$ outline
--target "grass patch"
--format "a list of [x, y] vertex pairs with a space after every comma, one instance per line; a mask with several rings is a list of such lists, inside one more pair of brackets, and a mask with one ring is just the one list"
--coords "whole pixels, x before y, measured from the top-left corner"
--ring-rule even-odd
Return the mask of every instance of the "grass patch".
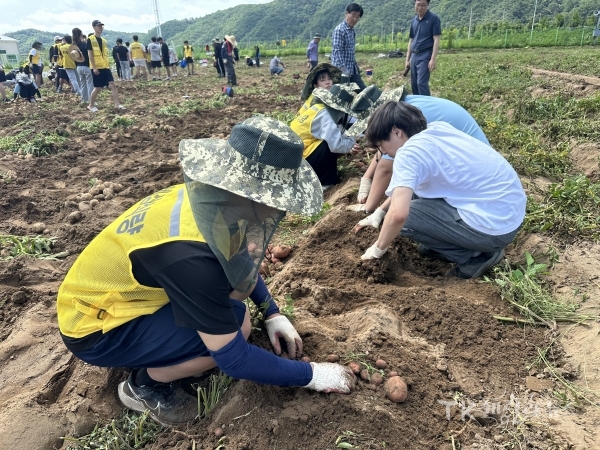
[[536, 263], [530, 253], [526, 251], [526, 265], [513, 269], [507, 262], [494, 268], [494, 279], [485, 277], [484, 282], [493, 283], [500, 289], [500, 296], [516, 309], [526, 320], [522, 320], [495, 316], [498, 320], [525, 324], [544, 325], [554, 329], [557, 322], [579, 323], [600, 318], [600, 316], [579, 313], [580, 302], [564, 302], [553, 297], [549, 289], [540, 276], [547, 274], [548, 268], [547, 264]]
[[232, 378], [220, 372], [217, 374], [212, 374], [210, 377], [208, 387], [200, 387], [199, 385], [195, 385], [198, 397], [198, 417], [201, 418], [208, 416], [213, 409], [214, 409], [225, 392], [233, 380]]
[[263, 114], [256, 111], [251, 115], [261, 117], [268, 117], [285, 123], [289, 125], [296, 116], [297, 114], [296, 112], [284, 111], [272, 111], [268, 113]]
[[582, 237], [586, 237], [596, 240], [600, 237], [600, 183], [594, 183], [582, 175], [566, 177], [563, 181], [550, 185], [545, 198], [541, 203], [529, 198], [527, 209], [527, 213], [524, 225], [524, 229], [535, 232], [548, 232], [560, 238], [570, 240]]
[[30, 154], [36, 157], [45, 156], [58, 153], [62, 149], [62, 145], [66, 140], [66, 138], [55, 133], [46, 134], [40, 133], [30, 139], [24, 138], [19, 143], [17, 153]]
[[97, 425], [91, 433], [85, 436], [77, 438], [69, 437], [62, 437], [67, 443], [67, 450], [82, 450], [103, 449], [107, 450], [138, 449], [155, 442], [163, 430], [162, 426], [152, 420], [148, 420], [148, 411], [142, 414], [132, 413], [126, 410], [122, 415], [103, 426]]
[[78, 120], [73, 122], [72, 126], [76, 128], [86, 132], [92, 134], [99, 132], [104, 126], [98, 121], [84, 121]]
[[210, 109], [216, 109], [225, 106], [226, 102], [226, 97], [222, 94], [218, 93], [206, 99], [194, 99], [182, 101], [178, 104], [170, 104], [159, 109], [155, 114], [159, 116], [173, 116], [180, 117], [192, 112]]
[[126, 128], [131, 126], [135, 123], [135, 119], [125, 116], [115, 116], [109, 125], [109, 128]]

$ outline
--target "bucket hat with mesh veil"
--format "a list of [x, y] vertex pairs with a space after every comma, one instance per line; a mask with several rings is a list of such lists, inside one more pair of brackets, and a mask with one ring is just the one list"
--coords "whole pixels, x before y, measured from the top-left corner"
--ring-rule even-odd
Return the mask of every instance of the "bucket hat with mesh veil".
[[304, 215], [314, 215], [321, 210], [323, 199], [322, 190], [318, 177], [310, 166], [302, 157], [304, 146], [302, 140], [286, 124], [270, 118], [262, 117], [252, 117], [234, 126], [227, 140], [210, 139], [182, 140], [179, 146], [180, 157], [184, 173], [189, 178], [230, 192], [277, 209]]
[[358, 119], [348, 130], [346, 134], [350, 136], [356, 136], [363, 133], [367, 129], [368, 119], [373, 112], [387, 101], [400, 101], [404, 99], [406, 95], [405, 87], [403, 86], [390, 90], [383, 91], [374, 85], [370, 85], [356, 96], [351, 106], [352, 114]]

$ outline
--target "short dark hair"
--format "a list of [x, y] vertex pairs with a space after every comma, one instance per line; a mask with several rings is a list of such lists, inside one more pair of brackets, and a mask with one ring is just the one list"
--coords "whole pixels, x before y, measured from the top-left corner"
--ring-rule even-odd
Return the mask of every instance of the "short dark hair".
[[325, 74], [329, 76], [329, 78], [333, 79], [331, 72], [330, 73], [329, 69], [325, 69], [316, 73], [313, 79], [313, 87], [315, 87], [320, 77]]
[[382, 141], [388, 141], [393, 128], [394, 127], [402, 130], [409, 138], [422, 131], [427, 128], [427, 122], [420, 109], [404, 102], [388, 101], [376, 110], [370, 117], [368, 121], [368, 127], [365, 134], [370, 146], [374, 147], [378, 147]]
[[69, 35], [65, 35], [63, 38], [66, 43], [70, 45], [73, 41], [72, 42], [72, 37]]
[[157, 40], [157, 38], [155, 37], [151, 37], [151, 41], [154, 42], [158, 41]]
[[361, 17], [363, 16], [364, 12], [363, 7], [356, 3], [351, 3], [349, 4], [348, 4], [345, 11], [347, 12], [345, 13], [359, 12]]
[[123, 42], [122, 38], [117, 38], [116, 42], [119, 44], [122, 44]]
[[188, 42], [188, 40], [183, 41], [184, 44], [187, 44]]
[[159, 41], [163, 41], [163, 38], [162, 37], [158, 37], [157, 40]]
[[132, 36], [133, 40], [137, 42], [139, 38], [138, 35], [134, 35]]

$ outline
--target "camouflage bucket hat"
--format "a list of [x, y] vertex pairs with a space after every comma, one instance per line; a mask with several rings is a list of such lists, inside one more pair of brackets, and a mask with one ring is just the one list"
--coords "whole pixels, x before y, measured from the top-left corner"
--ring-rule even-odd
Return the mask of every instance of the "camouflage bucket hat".
[[358, 120], [347, 130], [346, 134], [350, 136], [357, 136], [363, 133], [367, 129], [368, 119], [373, 112], [387, 101], [400, 101], [405, 98], [406, 94], [405, 90], [403, 86], [390, 90], [382, 91], [374, 85], [370, 85], [357, 96], [351, 106], [351, 112]]
[[313, 98], [323, 103], [329, 107], [350, 115], [353, 113], [350, 108], [354, 98], [354, 93], [342, 85], [334, 84], [329, 90], [322, 88], [316, 88], [313, 92]]
[[341, 80], [342, 74], [341, 70], [329, 63], [319, 63], [315, 68], [311, 70], [307, 77], [304, 88], [301, 93], [301, 100], [306, 101], [312, 93], [316, 75], [320, 72], [326, 70], [330, 73], [334, 84], [338, 84]]
[[323, 199], [322, 190], [318, 177], [310, 166], [302, 157], [304, 149], [303, 141], [284, 123], [270, 118], [262, 117], [252, 117], [234, 126], [228, 140], [209, 139], [181, 140], [179, 147], [180, 158], [185, 175], [193, 180], [219, 188], [268, 206], [281, 210], [303, 215], [314, 215], [321, 210]]

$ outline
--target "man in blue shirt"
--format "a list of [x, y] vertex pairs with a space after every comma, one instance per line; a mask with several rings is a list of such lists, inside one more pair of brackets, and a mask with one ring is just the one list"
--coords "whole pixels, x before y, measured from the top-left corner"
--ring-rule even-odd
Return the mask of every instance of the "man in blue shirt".
[[429, 0], [415, 0], [415, 10], [417, 15], [413, 18], [410, 29], [409, 40], [405, 64], [405, 68], [410, 68], [411, 72], [411, 85], [413, 94], [430, 96], [429, 82], [430, 74], [436, 67], [436, 59], [438, 52], [441, 33], [441, 22], [438, 16], [429, 11]]
[[320, 34], [315, 34], [312, 41], [309, 44], [307, 50], [307, 61], [309, 62], [311, 70], [315, 68], [318, 63], [318, 47], [320, 40]]
[[360, 75], [359, 68], [355, 58], [355, 38], [356, 36], [354, 28], [364, 13], [363, 9], [358, 3], [349, 3], [346, 8], [345, 20], [336, 27], [333, 33], [332, 40], [332, 64], [340, 69], [342, 73], [350, 78], [350, 82], [355, 82], [362, 91], [366, 86]]

